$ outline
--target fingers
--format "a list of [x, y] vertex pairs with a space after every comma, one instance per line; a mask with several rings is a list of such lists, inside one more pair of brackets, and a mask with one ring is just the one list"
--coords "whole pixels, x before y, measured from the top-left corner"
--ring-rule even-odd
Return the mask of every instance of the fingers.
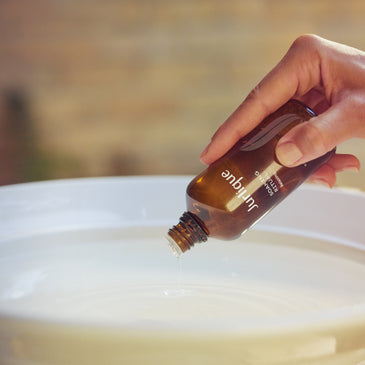
[[276, 148], [276, 154], [279, 161], [284, 165], [290, 167], [296, 166], [318, 157], [324, 154], [346, 140], [355, 137], [363, 137], [365, 134], [365, 122], [363, 109], [365, 111], [365, 95], [357, 95], [353, 94], [351, 97], [345, 98], [318, 116], [291, 129], [285, 136], [280, 139]]
[[358, 159], [354, 156], [349, 154], [335, 154], [329, 161], [314, 172], [308, 180], [310, 182], [326, 186], [332, 188], [336, 181], [336, 173], [344, 171], [349, 171], [358, 172], [360, 169], [360, 163]]
[[324, 164], [314, 173], [309, 177], [307, 181], [316, 184], [331, 188], [333, 187], [336, 181], [336, 172], [332, 167], [327, 164]]
[[232, 147], [236, 142], [250, 131], [257, 125], [267, 116], [276, 110], [294, 96], [303, 95], [320, 83], [320, 58], [316, 49], [317, 43], [322, 41], [319, 37], [313, 36], [302, 36], [295, 41], [279, 64], [254, 88], [245, 100], [217, 131], [209, 144], [200, 156], [201, 161], [206, 164], [210, 164], [220, 157]]

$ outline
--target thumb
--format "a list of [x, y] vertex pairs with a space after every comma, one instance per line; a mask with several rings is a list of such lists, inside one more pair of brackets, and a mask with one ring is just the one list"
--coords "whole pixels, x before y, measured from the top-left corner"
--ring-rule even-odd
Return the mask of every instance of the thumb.
[[359, 119], [359, 115], [350, 110], [349, 106], [341, 102], [331, 107], [325, 112], [316, 117], [311, 118], [309, 121], [299, 124], [282, 137], [278, 143], [276, 149], [276, 155], [279, 161], [284, 165], [290, 167], [299, 165], [321, 156], [346, 140], [356, 136], [360, 137], [361, 133], [360, 127], [365, 128]]

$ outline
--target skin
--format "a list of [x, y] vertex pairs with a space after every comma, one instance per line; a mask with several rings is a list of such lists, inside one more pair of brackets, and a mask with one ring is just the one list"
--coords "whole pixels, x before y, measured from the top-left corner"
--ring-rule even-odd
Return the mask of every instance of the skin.
[[[303, 35], [295, 40], [282, 60], [264, 78], [251, 92], [227, 120], [221, 125], [200, 157], [203, 163], [210, 164], [227, 152], [234, 144], [256, 126], [268, 115], [273, 112], [290, 99], [298, 99], [313, 109], [318, 115], [290, 130], [278, 143], [276, 150], [277, 157], [282, 164], [291, 167], [299, 165], [322, 155], [341, 143], [354, 137], [365, 138], [365, 53], [357, 49], [327, 40], [314, 35]], [[310, 181], [331, 187], [336, 183], [336, 173], [346, 170], [359, 171], [361, 162], [354, 156], [349, 154], [335, 154], [331, 159], [311, 176]]]

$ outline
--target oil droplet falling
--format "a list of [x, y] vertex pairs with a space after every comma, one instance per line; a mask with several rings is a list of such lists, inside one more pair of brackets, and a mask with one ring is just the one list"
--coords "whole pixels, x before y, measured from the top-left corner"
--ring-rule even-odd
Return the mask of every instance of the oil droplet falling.
[[176, 288], [172, 288], [166, 289], [164, 291], [164, 295], [168, 297], [182, 297], [186, 296], [191, 295], [192, 291], [183, 287], [182, 282], [183, 273], [182, 266], [182, 259], [179, 257], [177, 257], [178, 266], [176, 282]]

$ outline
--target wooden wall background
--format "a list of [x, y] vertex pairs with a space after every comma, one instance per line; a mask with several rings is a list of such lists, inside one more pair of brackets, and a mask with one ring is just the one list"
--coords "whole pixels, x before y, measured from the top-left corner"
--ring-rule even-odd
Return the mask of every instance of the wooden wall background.
[[[0, 0], [0, 147], [1, 183], [46, 179], [91, 176], [149, 174], [195, 174], [202, 169], [198, 156], [216, 129], [236, 107], [250, 90], [279, 60], [297, 36], [304, 33], [315, 33], [327, 38], [365, 49], [365, 2], [361, 0], [305, 0], [230, 0], [118, 0]], [[353, 140], [340, 146], [340, 151], [357, 153], [364, 165], [361, 174], [342, 173], [338, 185], [365, 188], [365, 141]]]

